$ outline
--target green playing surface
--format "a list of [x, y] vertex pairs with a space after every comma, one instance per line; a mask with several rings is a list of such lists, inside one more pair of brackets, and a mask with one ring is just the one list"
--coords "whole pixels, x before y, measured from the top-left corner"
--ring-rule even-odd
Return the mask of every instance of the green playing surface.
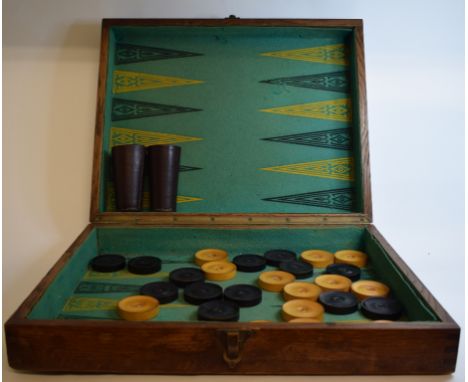
[[[378, 244], [365, 229], [358, 228], [280, 229], [254, 229], [248, 230], [236, 229], [180, 228], [96, 228], [59, 274], [30, 313], [29, 319], [119, 319], [115, 309], [117, 301], [127, 296], [138, 294], [139, 287], [149, 282], [167, 280], [169, 271], [186, 266], [197, 267], [193, 262], [193, 254], [201, 248], [223, 248], [230, 254], [230, 258], [242, 253], [264, 253], [267, 249], [286, 248], [299, 253], [307, 249], [324, 249], [334, 252], [340, 249], [362, 249], [369, 255], [370, 263], [362, 272], [362, 279], [380, 280], [390, 286], [393, 295], [401, 301], [405, 308], [403, 320], [418, 321], [433, 321], [438, 319], [411, 285], [397, 269]], [[90, 270], [88, 264], [93, 257], [104, 253], [118, 253], [130, 258], [140, 255], [154, 255], [162, 260], [162, 270], [156, 274], [143, 276], [131, 274], [127, 270], [111, 273], [101, 273]], [[281, 306], [284, 302], [281, 294], [263, 291], [263, 302], [255, 307], [241, 308], [240, 321], [262, 320], [281, 321]], [[162, 305], [160, 313], [153, 321], [196, 321], [197, 307], [184, 302], [181, 290], [178, 301]], [[238, 272], [234, 279], [217, 283], [224, 288], [230, 285], [244, 283], [256, 285], [259, 273], [248, 273]], [[325, 322], [367, 322], [360, 312], [347, 315], [325, 314]], [[314, 276], [303, 281], [311, 281], [324, 270], [315, 269]]]
[[[101, 211], [115, 211], [115, 199], [110, 168], [110, 151], [112, 146], [129, 143], [150, 144], [176, 144], [182, 147], [181, 167], [177, 211], [188, 213], [350, 213], [362, 211], [361, 181], [358, 110], [353, 59], [352, 29], [287, 27], [112, 27], [110, 37], [104, 119], [102, 170], [99, 207]], [[148, 191], [146, 187], [144, 207], [148, 208]]]

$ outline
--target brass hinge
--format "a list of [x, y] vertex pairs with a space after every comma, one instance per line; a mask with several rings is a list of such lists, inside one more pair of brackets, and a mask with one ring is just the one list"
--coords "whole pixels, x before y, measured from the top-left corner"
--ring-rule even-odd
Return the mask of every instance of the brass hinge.
[[242, 356], [242, 352], [243, 346], [245, 342], [250, 336], [254, 334], [254, 331], [248, 330], [222, 329], [224, 330], [218, 330], [218, 337], [224, 349], [223, 356], [224, 361], [225, 361], [230, 369], [235, 368], [241, 360]]

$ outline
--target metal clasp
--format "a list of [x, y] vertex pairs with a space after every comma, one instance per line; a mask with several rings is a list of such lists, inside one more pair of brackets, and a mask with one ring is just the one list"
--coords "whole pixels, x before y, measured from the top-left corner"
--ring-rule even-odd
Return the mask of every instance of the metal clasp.
[[246, 330], [218, 330], [218, 336], [224, 348], [223, 358], [226, 363], [230, 369], [234, 369], [241, 360], [242, 356], [242, 351], [245, 341], [255, 332]]

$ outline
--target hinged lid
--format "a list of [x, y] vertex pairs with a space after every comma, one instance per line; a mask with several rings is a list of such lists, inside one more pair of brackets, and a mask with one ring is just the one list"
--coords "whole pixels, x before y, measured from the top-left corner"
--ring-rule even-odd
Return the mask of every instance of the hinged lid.
[[[371, 221], [371, 202], [368, 151], [362, 20], [246, 20], [230, 18], [219, 20], [103, 20], [92, 191], [91, 221], [140, 224], [324, 224], [367, 223]], [[110, 169], [111, 146], [125, 143], [158, 144], [176, 144], [182, 147], [177, 213], [148, 212], [148, 189], [144, 196], [145, 211], [136, 213], [116, 213]]]

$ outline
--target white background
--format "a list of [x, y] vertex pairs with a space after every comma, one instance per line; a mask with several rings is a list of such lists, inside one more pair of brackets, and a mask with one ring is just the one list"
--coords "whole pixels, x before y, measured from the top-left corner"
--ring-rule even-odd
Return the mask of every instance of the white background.
[[[100, 30], [100, 18], [146, 17], [223, 18], [233, 13], [242, 18], [364, 18], [374, 222], [383, 234], [459, 324], [463, 327], [464, 295], [464, 110], [463, 106], [464, 60], [463, 31], [464, 4], [462, 0], [450, 1], [397, 0], [387, 1], [363, 0], [357, 1], [341, 0], [313, 1], [285, 0], [186, 0], [182, 1], [138, 0], [129, 1], [117, 0], [5, 0], [3, 12], [4, 28], [3, 156], [4, 186], [3, 213], [3, 312], [5, 321], [86, 225], [89, 211]], [[217, 380], [234, 381], [241, 377], [74, 376], [39, 376], [14, 372], [7, 366], [4, 353], [4, 378], [9, 381], [64, 381]], [[451, 376], [415, 377], [288, 377], [288, 381], [387, 381], [463, 381], [465, 352], [461, 346], [457, 372]], [[285, 377], [242, 377], [244, 381], [284, 381]]]

